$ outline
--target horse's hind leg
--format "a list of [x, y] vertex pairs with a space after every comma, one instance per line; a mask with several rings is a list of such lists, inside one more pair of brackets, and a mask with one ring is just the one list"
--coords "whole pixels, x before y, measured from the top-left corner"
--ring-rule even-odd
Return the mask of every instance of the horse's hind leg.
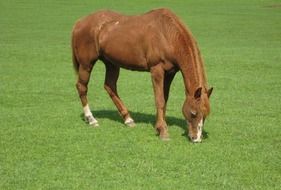
[[83, 108], [85, 119], [89, 124], [95, 127], [99, 126], [97, 121], [93, 116], [90, 109], [88, 102], [87, 95], [88, 88], [88, 84], [90, 77], [91, 72], [94, 64], [93, 64], [89, 62], [88, 64], [81, 64], [79, 65], [78, 76], [78, 80], [76, 84], [76, 85], [78, 92]]
[[128, 110], [120, 98], [117, 92], [117, 87], [116, 85], [119, 75], [120, 68], [118, 66], [114, 66], [114, 65], [108, 62], [104, 61], [106, 68], [106, 73], [104, 87], [107, 92], [111, 98], [118, 110], [123, 119], [125, 124], [130, 127], [134, 127], [135, 125], [134, 121], [131, 117], [128, 111]]

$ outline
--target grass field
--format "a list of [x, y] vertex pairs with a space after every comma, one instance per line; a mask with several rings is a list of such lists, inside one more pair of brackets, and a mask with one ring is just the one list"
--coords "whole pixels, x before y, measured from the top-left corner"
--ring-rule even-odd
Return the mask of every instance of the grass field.
[[[215, 0], [211, 1], [197, 0], [188, 0], [165, 1], [156, 0], [128, 1], [124, 0], [100, 1], [89, 0], [85, 1], [38, 1], [0, 0], [0, 189], [130, 189], [264, 189], [281, 189], [281, 100], [281, 0]], [[167, 114], [171, 141], [163, 142], [158, 139], [153, 128], [155, 111], [152, 87], [149, 73], [131, 72], [122, 70], [119, 81], [119, 93], [130, 110], [138, 126], [132, 129], [124, 126], [113, 104], [103, 88], [104, 66], [100, 63], [95, 66], [90, 85], [89, 97], [93, 112], [100, 124], [100, 128], [89, 128], [81, 119], [82, 109], [74, 86], [76, 78], [72, 68], [70, 44], [70, 35], [74, 22], [79, 18], [99, 9], [112, 9], [128, 14], [138, 14], [158, 7], [169, 7], [190, 27], [199, 44], [204, 58], [210, 86], [214, 86], [214, 91], [211, 98], [212, 112], [205, 125], [207, 136], [201, 144], [191, 144], [184, 135], [185, 123], [181, 111], [184, 98], [183, 85], [181, 75], [177, 75], [172, 85]]]

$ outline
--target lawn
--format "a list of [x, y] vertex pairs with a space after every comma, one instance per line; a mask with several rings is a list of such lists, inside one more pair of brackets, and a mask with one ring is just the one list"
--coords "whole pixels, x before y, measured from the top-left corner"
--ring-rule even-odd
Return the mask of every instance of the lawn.
[[[0, 0], [0, 189], [116, 189], [125, 190], [152, 189], [281, 189], [281, 113], [280, 109], [281, 105], [281, 0], [215, 0], [211, 1], [195, 0], [160, 1], [156, 0], [129, 1], [125, 0], [97, 1], [90, 0], [84, 1], [38, 1]], [[167, 7], [174, 11], [190, 28], [197, 40], [204, 58], [209, 83], [214, 89], [211, 99], [212, 112], [205, 125], [206, 136], [201, 144], [191, 144], [184, 134], [186, 125], [180, 110], [185, 99], [182, 78], [179, 73], [172, 84], [167, 113], [167, 119], [171, 140], [167, 142], [159, 140], [153, 127], [155, 119], [154, 97], [149, 73], [133, 72], [122, 70], [118, 83], [119, 93], [131, 112], [137, 124], [136, 128], [128, 128], [124, 126], [113, 104], [103, 88], [104, 74], [104, 66], [100, 61], [94, 69], [89, 87], [89, 98], [93, 114], [99, 120], [100, 128], [90, 128], [82, 119], [82, 109], [75, 87], [76, 77], [72, 68], [70, 41], [70, 36], [73, 25], [77, 19], [99, 9], [112, 9], [127, 14], [139, 14], [158, 7]]]

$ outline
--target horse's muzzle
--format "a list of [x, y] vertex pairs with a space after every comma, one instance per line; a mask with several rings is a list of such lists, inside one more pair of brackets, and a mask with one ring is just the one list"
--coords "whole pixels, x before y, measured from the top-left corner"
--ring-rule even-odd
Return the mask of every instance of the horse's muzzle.
[[196, 137], [198, 136], [192, 136], [194, 137], [190, 136], [189, 137], [191, 141], [191, 142], [196, 143], [201, 143], [202, 141], [202, 136]]

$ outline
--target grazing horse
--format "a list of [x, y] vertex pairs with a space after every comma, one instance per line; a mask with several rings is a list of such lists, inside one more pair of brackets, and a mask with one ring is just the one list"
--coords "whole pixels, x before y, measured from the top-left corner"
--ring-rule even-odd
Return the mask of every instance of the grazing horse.
[[166, 107], [169, 94], [170, 85], [176, 73], [180, 71], [183, 77], [185, 89], [186, 99], [183, 105], [182, 111], [188, 126], [188, 136], [192, 142], [201, 142], [203, 125], [206, 118], [210, 111], [209, 98], [213, 88], [208, 89], [206, 79], [203, 63], [197, 44], [191, 33], [183, 24], [176, 15], [167, 9], [156, 9], [142, 15], [134, 16], [127, 16], [111, 11], [99, 11], [81, 19], [75, 25], [72, 32], [72, 42], [73, 64], [78, 76], [77, 84], [76, 85], [82, 104], [86, 121], [91, 125], [98, 126], [98, 123], [91, 113], [87, 98], [87, 87], [92, 69], [97, 60], [101, 60], [105, 65], [106, 69], [104, 87], [107, 92], [116, 106], [126, 125], [130, 126], [134, 126], [135, 124], [128, 110], [118, 95], [116, 83], [118, 79], [120, 68], [139, 71], [146, 71], [150, 72], [154, 91], [156, 107], [156, 122], [155, 127], [161, 139], [165, 140], [169, 138], [167, 126], [165, 119]]

